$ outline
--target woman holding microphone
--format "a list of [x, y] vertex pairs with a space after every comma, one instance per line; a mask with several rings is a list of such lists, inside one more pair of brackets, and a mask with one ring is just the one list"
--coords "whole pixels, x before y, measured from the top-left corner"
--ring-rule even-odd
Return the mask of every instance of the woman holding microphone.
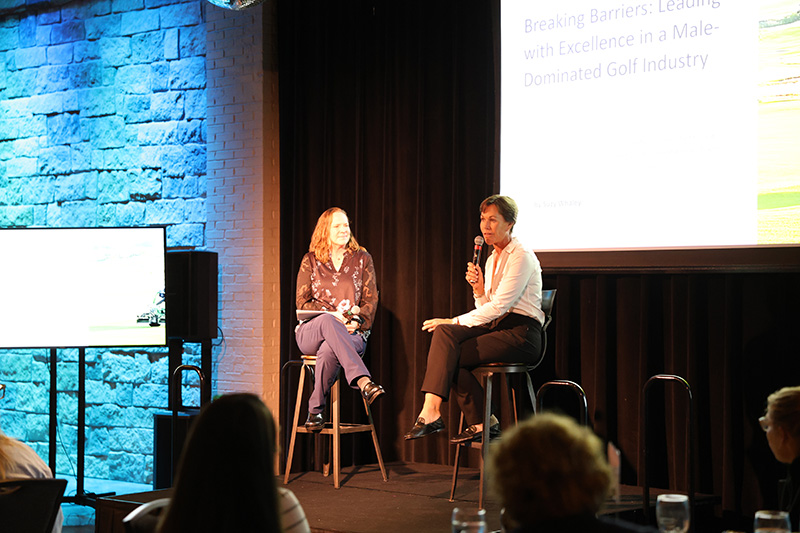
[[[540, 356], [541, 332], [544, 314], [541, 308], [542, 281], [540, 264], [534, 253], [526, 249], [512, 234], [518, 211], [516, 203], [508, 196], [492, 195], [480, 204], [480, 228], [486, 244], [493, 248], [487, 261], [485, 275], [478, 264], [468, 263], [465, 277], [473, 291], [475, 310], [452, 318], [435, 318], [424, 321], [422, 329], [433, 333], [422, 390], [424, 397], [423, 406], [414, 425], [404, 436], [408, 440], [423, 437], [445, 429], [440, 410], [442, 403], [448, 400], [451, 388], [455, 391], [457, 400], [466, 420], [467, 428], [449, 441], [453, 444], [480, 439], [482, 430], [483, 388], [470, 369], [489, 362], [522, 362], [534, 364]], [[493, 434], [499, 433], [499, 425], [495, 422], [490, 429]]]

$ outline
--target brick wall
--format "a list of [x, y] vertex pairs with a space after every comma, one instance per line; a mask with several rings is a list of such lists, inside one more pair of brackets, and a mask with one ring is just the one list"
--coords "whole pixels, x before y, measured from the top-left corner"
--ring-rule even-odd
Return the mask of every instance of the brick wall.
[[216, 392], [248, 391], [260, 394], [274, 411], [278, 409], [279, 321], [278, 251], [279, 225], [278, 127], [277, 122], [277, 71], [264, 72], [264, 48], [275, 36], [275, 31], [264, 33], [264, 16], [274, 22], [274, 3], [267, 3], [238, 13], [207, 5], [208, 147], [208, 247], [220, 253], [220, 324], [225, 334], [225, 347], [215, 358]]
[[[273, 30], [264, 39], [264, 27], [274, 28], [274, 3], [241, 12], [225, 11], [197, 0], [84, 0], [66, 3], [16, 0], [11, 11], [0, 3], [0, 226], [99, 226], [168, 225], [168, 247], [183, 249], [207, 249], [220, 253], [220, 326], [224, 336], [214, 348], [214, 393], [248, 390], [262, 395], [272, 409], [277, 409], [279, 350], [278, 246], [279, 226], [277, 91]], [[87, 477], [152, 482], [152, 413], [166, 407], [167, 357], [162, 349], [87, 350]], [[47, 350], [0, 350], [0, 380], [8, 385], [7, 398], [0, 403], [0, 426], [5, 432], [28, 442], [46, 459], [49, 379]], [[72, 475], [76, 456], [77, 350], [58, 350], [59, 435], [71, 458], [67, 460], [59, 443], [58, 474]], [[199, 346], [186, 344], [184, 363], [198, 364]], [[197, 402], [197, 388], [187, 387], [186, 402]], [[264, 44], [268, 50], [265, 72]]]
[[[167, 224], [168, 246], [189, 249], [206, 247], [206, 129], [205, 28], [200, 0], [172, 4], [157, 0], [92, 0], [67, 3], [18, 2], [15, 11], [0, 11], [0, 226], [123, 226]], [[87, 350], [86, 477], [152, 483], [153, 413], [167, 406], [166, 352], [162, 349]], [[48, 350], [5, 350], [0, 353], [0, 379], [8, 385], [8, 395], [0, 405], [0, 428], [32, 445], [45, 459], [48, 455]], [[58, 350], [58, 437], [57, 475], [74, 475], [77, 452], [77, 350]], [[196, 347], [188, 345], [186, 362], [197, 362]]]

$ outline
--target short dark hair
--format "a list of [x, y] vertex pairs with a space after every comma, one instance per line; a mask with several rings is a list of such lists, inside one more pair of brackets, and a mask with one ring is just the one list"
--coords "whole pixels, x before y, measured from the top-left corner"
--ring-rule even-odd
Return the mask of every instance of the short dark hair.
[[518, 209], [516, 202], [510, 196], [497, 195], [493, 195], [486, 198], [480, 205], [480, 213], [482, 213], [491, 205], [495, 205], [503, 218], [508, 222], [515, 224], [517, 219]]

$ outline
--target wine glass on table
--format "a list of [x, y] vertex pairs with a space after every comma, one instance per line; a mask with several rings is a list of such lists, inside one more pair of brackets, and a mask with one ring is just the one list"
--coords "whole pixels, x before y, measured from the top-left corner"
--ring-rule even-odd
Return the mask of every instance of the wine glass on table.
[[657, 497], [656, 513], [658, 528], [661, 533], [687, 533], [690, 523], [688, 496], [680, 494], [662, 494]]
[[754, 520], [754, 533], [790, 533], [791, 529], [789, 514], [783, 511], [761, 510], [756, 512]]
[[484, 509], [462, 509], [458, 507], [453, 509], [451, 521], [452, 526], [451, 533], [487, 533], [486, 512]]

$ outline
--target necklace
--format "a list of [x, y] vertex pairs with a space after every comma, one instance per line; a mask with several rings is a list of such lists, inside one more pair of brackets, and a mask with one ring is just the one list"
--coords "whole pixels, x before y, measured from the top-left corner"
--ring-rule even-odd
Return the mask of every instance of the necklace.
[[333, 265], [335, 270], [339, 270], [343, 261], [345, 253], [344, 251], [337, 251], [331, 250], [331, 261]]

